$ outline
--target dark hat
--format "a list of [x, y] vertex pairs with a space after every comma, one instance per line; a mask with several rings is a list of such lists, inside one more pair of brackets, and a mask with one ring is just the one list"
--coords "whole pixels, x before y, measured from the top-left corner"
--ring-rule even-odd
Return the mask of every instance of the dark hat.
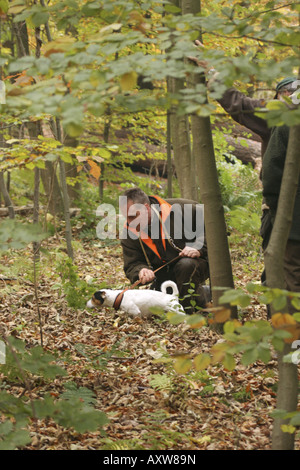
[[283, 87], [289, 84], [294, 82], [296, 79], [293, 77], [287, 77], [279, 82], [276, 87], [276, 93], [274, 99], [277, 99], [278, 93], [282, 87]]

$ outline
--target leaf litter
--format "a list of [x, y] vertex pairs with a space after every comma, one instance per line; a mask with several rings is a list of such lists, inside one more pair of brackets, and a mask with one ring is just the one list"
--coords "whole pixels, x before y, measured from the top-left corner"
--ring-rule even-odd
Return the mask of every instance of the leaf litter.
[[[253, 366], [245, 367], [238, 362], [236, 368], [231, 373], [218, 364], [201, 371], [190, 370], [186, 375], [177, 374], [172, 364], [172, 357], [181, 354], [194, 354], [207, 353], [222, 337], [210, 328], [204, 327], [198, 330], [179, 325], [173, 325], [158, 317], [145, 319], [133, 318], [105, 307], [97, 311], [69, 308], [62, 290], [56, 287], [59, 282], [54, 266], [46, 256], [45, 263], [46, 269], [40, 269], [38, 277], [39, 306], [43, 321], [44, 348], [58, 355], [59, 364], [68, 371], [67, 377], [58, 377], [50, 383], [35, 383], [34, 392], [39, 397], [48, 392], [57, 397], [66, 392], [65, 383], [72, 382], [91, 391], [95, 408], [105, 413], [109, 419], [104, 436], [97, 432], [87, 432], [80, 434], [71, 429], [66, 429], [56, 424], [52, 419], [38, 421], [31, 430], [31, 443], [24, 448], [32, 450], [73, 450], [78, 449], [93, 450], [100, 449], [123, 450], [127, 449], [174, 450], [270, 450], [272, 422], [270, 414], [275, 405], [277, 371], [275, 358], [266, 365], [258, 360]], [[1, 334], [13, 335], [31, 345], [41, 344], [32, 281], [21, 274], [14, 273], [14, 281], [1, 280]], [[76, 263], [80, 277], [84, 279], [95, 279], [115, 288], [129, 284], [123, 273], [121, 251], [118, 246], [108, 247], [100, 243], [82, 242], [82, 248], [76, 252]], [[246, 262], [241, 256], [233, 262], [236, 285], [241, 286], [254, 279], [259, 280], [261, 266], [257, 266], [257, 271], [245, 270]], [[243, 311], [245, 318], [266, 318], [266, 311], [254, 303]], [[49, 251], [58, 249], [58, 241], [54, 238], [47, 241]], [[11, 393], [19, 396], [23, 387], [11, 383]], [[14, 260], [12, 254], [2, 259], [3, 264], [13, 266]], [[28, 250], [21, 255], [31, 259], [32, 253]]]

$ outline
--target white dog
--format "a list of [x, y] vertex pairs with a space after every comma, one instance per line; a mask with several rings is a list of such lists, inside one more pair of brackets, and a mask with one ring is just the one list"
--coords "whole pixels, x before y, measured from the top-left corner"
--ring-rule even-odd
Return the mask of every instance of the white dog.
[[[155, 308], [160, 309], [166, 312], [174, 312], [178, 314], [185, 315], [184, 310], [178, 300], [178, 289], [176, 284], [172, 281], [165, 281], [162, 285], [160, 291], [145, 289], [138, 290], [138, 289], [117, 290], [105, 289], [98, 291], [93, 295], [92, 299], [87, 302], [87, 308], [93, 308], [101, 306], [114, 307], [116, 308], [116, 300], [119, 295], [122, 295], [122, 299], [118, 307], [127, 313], [134, 316], [140, 315], [143, 316], [147, 316], [152, 314], [151, 310]], [[167, 288], [172, 287], [172, 294], [167, 294]]]

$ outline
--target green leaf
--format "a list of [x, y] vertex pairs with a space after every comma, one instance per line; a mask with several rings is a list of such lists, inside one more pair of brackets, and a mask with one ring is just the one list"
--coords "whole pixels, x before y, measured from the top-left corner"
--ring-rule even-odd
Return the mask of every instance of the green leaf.
[[296, 426], [300, 426], [300, 412], [298, 412], [300, 411], [296, 412], [292, 418], [291, 417], [290, 423], [291, 425]]
[[16, 450], [17, 448], [25, 446], [31, 442], [31, 439], [29, 431], [25, 430], [18, 430], [16, 431], [11, 433], [6, 436], [6, 439], [0, 441], [0, 450]]
[[111, 152], [108, 150], [104, 148], [101, 148], [97, 150], [97, 153], [103, 158], [108, 160], [111, 156]]
[[287, 415], [288, 415], [287, 411], [282, 409], [276, 409], [271, 412], [271, 417], [275, 419], [280, 419], [282, 420], [287, 419]]
[[283, 339], [274, 337], [275, 338], [272, 338], [271, 342], [275, 349], [276, 350], [282, 352], [284, 347], [284, 343]]
[[286, 105], [285, 103], [281, 101], [276, 99], [277, 100], [271, 100], [267, 103], [266, 108], [269, 110], [276, 110], [285, 111], [286, 109]]
[[123, 91], [129, 91], [133, 89], [136, 86], [137, 82], [137, 77], [138, 77], [136, 72], [133, 71], [131, 72], [123, 74], [120, 80], [120, 84]]
[[[297, 312], [293, 314], [293, 318], [297, 321], [300, 322], [300, 312]], [[298, 300], [297, 305], [299, 305], [299, 299], [296, 300]], [[295, 306], [294, 303], [293, 306]]]
[[66, 163], [73, 164], [73, 159], [71, 155], [66, 152], [62, 152], [60, 155], [61, 160], [65, 162]]
[[41, 400], [35, 403], [35, 408], [37, 415], [40, 419], [51, 417], [59, 424], [67, 428], [73, 427], [77, 432], [81, 433], [89, 431], [95, 431], [102, 428], [109, 421], [105, 414], [87, 405], [80, 399], [72, 397], [72, 400], [65, 400], [61, 399], [55, 401], [50, 395], [46, 395], [42, 402]]
[[186, 319], [186, 323], [192, 328], [200, 328], [206, 325], [206, 320], [204, 316], [199, 314], [191, 314], [193, 315], [189, 315]]
[[236, 328], [237, 327], [236, 322], [232, 321], [227, 321], [224, 325], [224, 333], [227, 334], [234, 333], [234, 332]]
[[255, 346], [253, 348], [246, 351], [242, 356], [241, 361], [243, 365], [247, 366], [257, 361], [258, 357], [258, 351]]
[[32, 348], [29, 353], [25, 354], [22, 360], [22, 367], [26, 370], [36, 375], [40, 375], [46, 378], [53, 379], [57, 376], [67, 376], [67, 371], [59, 366], [53, 363], [55, 360], [54, 356], [48, 353], [45, 353], [42, 347], [38, 346]]
[[264, 286], [261, 286], [261, 284], [257, 284], [253, 282], [251, 282], [247, 284], [246, 287], [249, 293], [252, 294], [259, 292], [263, 289], [264, 289]]
[[271, 360], [271, 353], [269, 348], [267, 344], [266, 346], [259, 345], [258, 348], [258, 358], [266, 364]]
[[196, 370], [201, 370], [206, 369], [209, 365], [211, 361], [211, 359], [209, 355], [205, 353], [204, 353], [197, 355], [194, 359], [194, 366]]
[[45, 156], [45, 160], [49, 161], [53, 161], [52, 162], [57, 160], [59, 157], [59, 155], [57, 154], [51, 153], [47, 153]]
[[57, 402], [56, 406], [56, 410], [53, 417], [61, 426], [68, 427], [73, 427], [77, 432], [82, 433], [89, 431], [92, 432], [102, 428], [104, 425], [108, 424], [109, 420], [104, 413], [84, 405], [80, 400], [77, 401], [73, 399], [71, 402], [67, 401], [61, 400]]
[[[167, 312], [166, 315], [167, 320], [172, 324], [175, 325], [177, 325], [184, 322], [185, 320], [185, 319], [184, 315], [181, 315], [174, 312]], [[152, 309], [150, 310], [154, 312], [154, 309]], [[161, 312], [162, 314], [162, 311]]]
[[234, 358], [231, 354], [226, 353], [224, 358], [222, 362], [225, 369], [228, 369], [226, 370], [230, 371], [234, 370], [236, 366], [236, 362]]
[[[9, 7], [8, 12], [8, 14], [11, 15], [16, 15], [26, 9], [26, 5], [17, 4], [13, 5], [13, 4]], [[27, 16], [30, 16], [30, 12], [27, 12]]]
[[97, 399], [96, 401], [95, 395], [92, 391], [85, 387], [80, 387], [78, 388], [76, 384], [73, 382], [69, 382], [64, 385], [66, 386], [65, 387], [66, 391], [61, 394], [61, 398], [68, 400], [77, 399], [82, 400], [87, 404], [89, 404], [96, 403]]
[[0, 8], [1, 12], [6, 13], [8, 12], [9, 4], [8, 5], [8, 0], [0, 0]]
[[5, 422], [0, 423], [0, 436], [2, 435], [6, 435], [11, 432], [13, 428], [13, 423], [9, 420], [3, 421]]
[[5, 250], [11, 247], [18, 249], [23, 248], [33, 241], [37, 242], [47, 238], [48, 234], [43, 231], [40, 226], [36, 225], [28, 224], [24, 223], [14, 220], [5, 220], [1, 222], [0, 229], [0, 250]]
[[290, 434], [294, 434], [296, 430], [296, 428], [295, 427], [291, 425], [284, 424], [282, 425], [281, 426], [282, 431]]
[[175, 371], [179, 374], [186, 374], [192, 367], [192, 363], [191, 359], [185, 356], [180, 356], [174, 360], [174, 367]]
[[249, 305], [251, 301], [251, 297], [240, 289], [229, 289], [231, 290], [227, 290], [220, 298], [219, 301], [221, 304], [225, 304], [238, 305], [244, 308], [248, 306]]
[[166, 12], [170, 13], [174, 13], [176, 14], [181, 12], [181, 9], [175, 5], [169, 4], [168, 3], [164, 5], [164, 8]]
[[84, 129], [82, 125], [73, 122], [69, 122], [71, 123], [65, 124], [65, 129], [67, 134], [72, 137], [78, 137], [83, 133]]
[[280, 311], [284, 309], [287, 305], [287, 299], [285, 295], [283, 295], [275, 298], [272, 303], [275, 310]]
[[35, 27], [38, 27], [42, 25], [42, 24], [46, 24], [48, 21], [50, 16], [49, 12], [45, 11], [40, 11], [38, 12], [33, 14], [31, 18], [32, 21]]

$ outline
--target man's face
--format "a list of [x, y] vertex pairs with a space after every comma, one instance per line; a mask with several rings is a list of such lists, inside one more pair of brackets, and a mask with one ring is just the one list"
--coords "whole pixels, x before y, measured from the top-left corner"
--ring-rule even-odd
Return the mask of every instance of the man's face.
[[123, 214], [126, 219], [128, 224], [130, 228], [134, 229], [138, 232], [146, 229], [151, 222], [151, 209], [148, 203], [144, 204], [136, 203], [128, 199], [127, 206], [123, 206], [122, 211]]
[[277, 99], [283, 102], [286, 102], [285, 98], [291, 96], [293, 92], [287, 90], [283, 90], [285, 91], [278, 92], [278, 96]]

